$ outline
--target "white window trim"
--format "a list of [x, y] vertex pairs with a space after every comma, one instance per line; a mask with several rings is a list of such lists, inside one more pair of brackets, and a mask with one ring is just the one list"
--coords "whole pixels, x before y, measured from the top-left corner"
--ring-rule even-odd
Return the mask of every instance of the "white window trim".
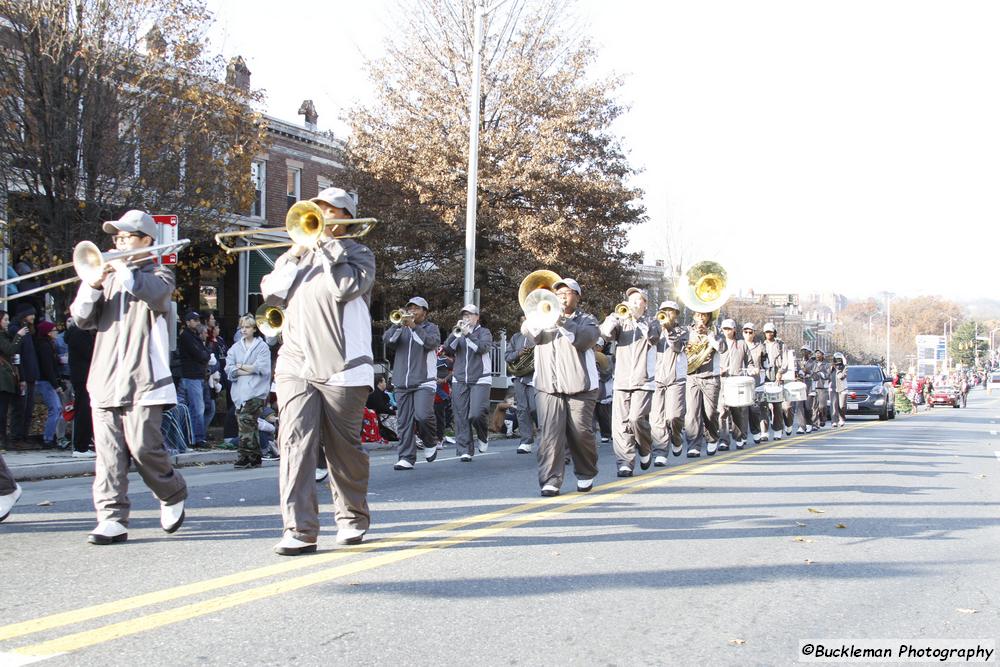
[[[261, 199], [260, 211], [259, 215], [255, 215], [251, 209], [249, 218], [257, 220], [262, 220], [266, 219], [267, 212], [266, 207], [266, 195], [267, 173], [267, 161], [263, 159], [256, 159], [251, 163], [259, 165], [258, 170], [258, 180], [260, 187]], [[258, 185], [255, 183], [255, 192]]]
[[299, 201], [301, 198], [301, 186], [302, 168], [287, 165], [286, 172], [294, 172], [295, 176], [294, 193], [287, 193], [287, 174], [286, 177], [286, 196], [294, 197], [295, 201]]

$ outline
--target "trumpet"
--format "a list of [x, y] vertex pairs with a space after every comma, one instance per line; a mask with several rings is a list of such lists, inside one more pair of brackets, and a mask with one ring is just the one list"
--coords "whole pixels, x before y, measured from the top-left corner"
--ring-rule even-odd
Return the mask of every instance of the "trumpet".
[[[257, 250], [288, 247], [296, 245], [315, 247], [321, 238], [326, 226], [357, 226], [356, 231], [335, 235], [334, 239], [352, 239], [365, 237], [377, 224], [377, 219], [371, 218], [326, 220], [320, 207], [314, 202], [306, 200], [297, 202], [287, 211], [284, 228], [258, 228], [217, 233], [214, 238], [220, 248], [229, 254]], [[238, 238], [263, 234], [286, 232], [291, 240], [287, 242], [280, 242], [234, 246], [228, 245], [223, 239]]]
[[[99, 280], [103, 274], [105, 265], [109, 262], [120, 259], [127, 259], [126, 263], [131, 266], [147, 261], [156, 261], [163, 255], [175, 252], [190, 244], [190, 239], [181, 239], [177, 241], [125, 251], [112, 251], [104, 253], [91, 241], [81, 241], [74, 248], [72, 261], [2, 281], [0, 285], [9, 285], [25, 280], [73, 268], [77, 276], [57, 281], [32, 289], [7, 296], [7, 300], [16, 299], [79, 281], [92, 284]], [[141, 254], [144, 256], [129, 259]]]
[[524, 278], [520, 284], [518, 298], [526, 318], [526, 322], [529, 326], [544, 329], [550, 329], [557, 325], [562, 316], [562, 304], [558, 297], [551, 290], [552, 286], [561, 279], [556, 273], [544, 269], [535, 271]]
[[632, 310], [627, 302], [622, 302], [617, 305], [614, 310], [614, 315], [621, 319], [626, 319], [632, 317]]
[[389, 313], [389, 320], [392, 325], [397, 325], [402, 324], [404, 320], [414, 318], [413, 314], [403, 309], [396, 309]]
[[452, 335], [457, 337], [467, 334], [467, 329], [464, 320], [459, 320], [455, 327], [451, 330]]
[[655, 315], [658, 322], [662, 325], [666, 325], [671, 317], [667, 310], [658, 310]]
[[267, 337], [276, 337], [281, 333], [284, 323], [284, 312], [282, 308], [266, 304], [262, 304], [255, 312], [255, 322], [259, 330]]

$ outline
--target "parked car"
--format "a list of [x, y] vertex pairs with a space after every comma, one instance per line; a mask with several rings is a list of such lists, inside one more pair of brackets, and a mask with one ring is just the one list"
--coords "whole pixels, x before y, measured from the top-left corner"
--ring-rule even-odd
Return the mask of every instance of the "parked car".
[[987, 378], [985, 387], [987, 392], [987, 395], [991, 395], [993, 390], [1000, 390], [1000, 372], [991, 372]]
[[960, 396], [956, 388], [947, 385], [943, 385], [934, 388], [933, 392], [929, 398], [929, 407], [934, 407], [940, 405], [949, 405], [954, 408], [959, 408], [961, 404]]
[[877, 415], [881, 421], [895, 418], [895, 398], [891, 380], [878, 365], [858, 365], [856, 366], [847, 366], [847, 415]]

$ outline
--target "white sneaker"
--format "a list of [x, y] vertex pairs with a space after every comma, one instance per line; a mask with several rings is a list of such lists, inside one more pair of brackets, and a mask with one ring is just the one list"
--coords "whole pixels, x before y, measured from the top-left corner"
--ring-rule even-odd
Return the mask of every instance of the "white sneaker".
[[348, 528], [342, 528], [338, 530], [336, 537], [337, 544], [348, 545], [358, 544], [362, 542], [367, 531], [356, 528], [350, 527]]
[[709, 456], [713, 456], [716, 452], [718, 448], [718, 442], [708, 442], [706, 445], [706, 454]]
[[786, 427], [784, 430], [785, 435], [787, 436], [791, 436], [793, 431], [794, 430], [790, 427]]
[[117, 521], [109, 520], [105, 520], [99, 522], [95, 528], [88, 536], [88, 542], [97, 545], [106, 545], [123, 542], [127, 540], [127, 528]]
[[161, 501], [161, 526], [166, 533], [171, 534], [177, 531], [181, 526], [185, 518], [184, 500], [169, 506]]
[[760, 444], [761, 440], [761, 437], [758, 435], [754, 435], [753, 438], [755, 444]]
[[846, 424], [846, 422], [842, 420], [839, 422], [839, 426], [842, 427], [844, 427]]
[[532, 444], [520, 444], [516, 450], [518, 454], [528, 454], [532, 453]]
[[623, 465], [619, 467], [617, 474], [618, 477], [633, 477], [633, 472], [632, 468], [626, 465]]
[[590, 491], [593, 487], [594, 478], [584, 480], [580, 479], [577, 480], [577, 488], [578, 492], [585, 493]]
[[96, 459], [96, 453], [92, 451], [78, 451], [74, 450], [72, 454], [72, 458], [83, 459]]
[[560, 488], [553, 485], [547, 484], [542, 487], [541, 491], [541, 495], [545, 497], [551, 497], [558, 496], [560, 492]]
[[414, 464], [404, 459], [400, 459], [395, 463], [394, 468], [396, 470], [410, 470], [414, 469]]
[[317, 548], [316, 543], [311, 543], [299, 540], [293, 537], [290, 531], [286, 531], [281, 540], [273, 549], [276, 554], [281, 555], [297, 555], [315, 552]]
[[652, 454], [647, 454], [647, 455], [639, 457], [640, 469], [642, 470], [646, 470], [650, 467], [652, 460]]
[[9, 494], [0, 496], [0, 522], [6, 519], [9, 515], [13, 507], [18, 501], [22, 494], [22, 488], [18, 485], [15, 484], [15, 490]]
[[663, 467], [667, 466], [668, 462], [667, 456], [659, 455], [654, 458], [653, 463], [655, 467]]
[[600, 441], [603, 444], [609, 443], [610, 442], [610, 438], [603, 436], [601, 436]]
[[484, 453], [488, 450], [489, 442], [476, 439], [476, 444], [478, 452]]
[[812, 431], [813, 430], [811, 425], [807, 425], [805, 428], [805, 433], [811, 433]]
[[806, 431], [801, 427], [799, 427], [796, 431], [797, 434], [804, 434]]
[[451, 436], [445, 436], [444, 441], [449, 444], [454, 445], [456, 442], [455, 438]]
[[324, 468], [315, 468], [315, 482], [323, 482], [327, 478], [329, 473], [327, 468], [323, 467]]
[[424, 453], [425, 455], [425, 460], [428, 462], [432, 462], [436, 460], [438, 452], [438, 445], [431, 445], [433, 446], [425, 447]]
[[471, 462], [473, 457], [469, 454], [462, 454], [460, 457], [460, 461], [463, 462]]
[[735, 442], [735, 446], [737, 450], [741, 450], [744, 449], [746, 443], [745, 440], [738, 440]]

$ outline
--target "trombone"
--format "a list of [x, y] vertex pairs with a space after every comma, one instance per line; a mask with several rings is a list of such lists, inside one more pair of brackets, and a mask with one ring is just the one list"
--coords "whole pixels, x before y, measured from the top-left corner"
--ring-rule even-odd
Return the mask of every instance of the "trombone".
[[[318, 243], [326, 226], [336, 225], [357, 226], [356, 231], [335, 236], [336, 239], [351, 239], [365, 237], [375, 226], [378, 220], [371, 218], [326, 220], [319, 205], [312, 201], [304, 200], [296, 203], [287, 211], [284, 228], [258, 228], [216, 233], [215, 240], [220, 248], [229, 254], [257, 250], [289, 247], [296, 245], [315, 247]], [[223, 239], [238, 238], [263, 234], [286, 232], [291, 240], [287, 242], [279, 242], [233, 246], [227, 244]]]
[[152, 260], [159, 260], [160, 256], [174, 252], [190, 244], [190, 239], [181, 239], [177, 241], [124, 251], [113, 251], [102, 253], [96, 244], [90, 241], [81, 241], [74, 248], [72, 261], [9, 279], [0, 282], [0, 286], [9, 285], [29, 279], [73, 268], [78, 275], [7, 296], [7, 300], [13, 300], [58, 287], [81, 281], [92, 284], [100, 278], [107, 263], [119, 259], [128, 258], [142, 254], [145, 256], [127, 260], [127, 264], [133, 265]]

